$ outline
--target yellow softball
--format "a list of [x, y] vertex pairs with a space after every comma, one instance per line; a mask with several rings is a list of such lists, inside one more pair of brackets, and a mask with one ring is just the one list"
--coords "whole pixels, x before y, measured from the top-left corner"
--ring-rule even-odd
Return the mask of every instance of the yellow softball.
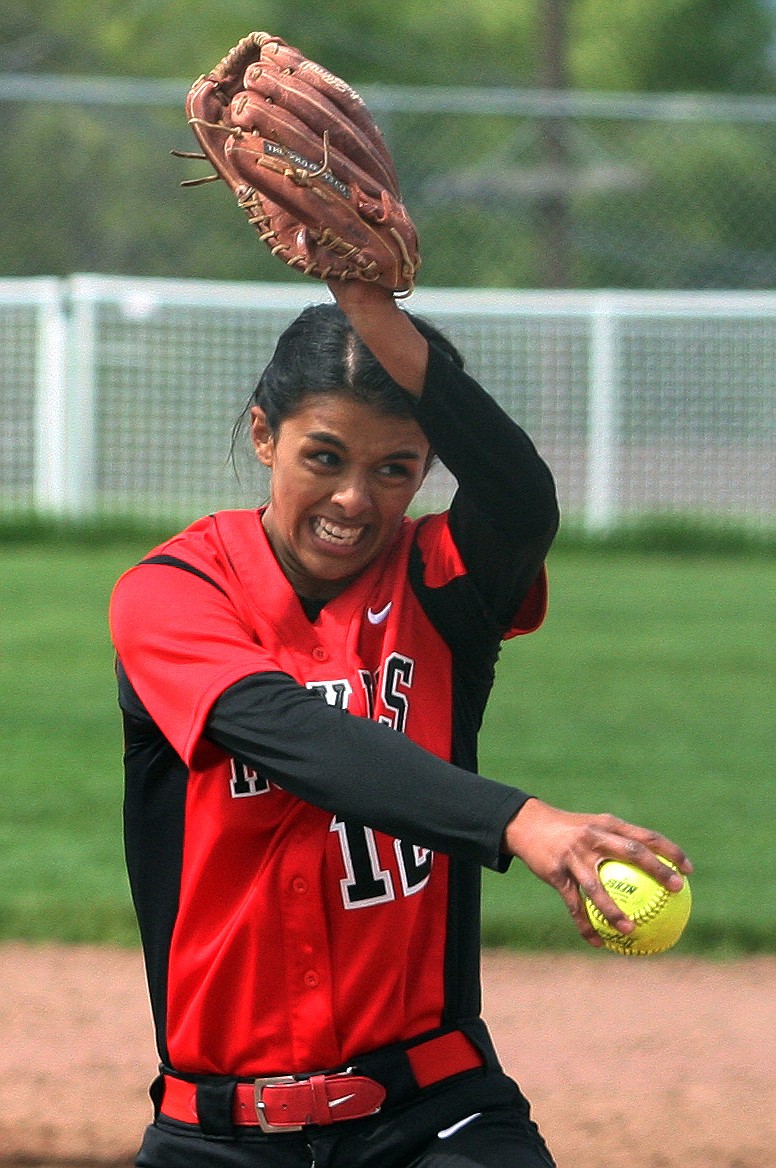
[[[650, 955], [664, 952], [673, 946], [682, 935], [690, 914], [692, 900], [689, 882], [685, 876], [681, 891], [671, 892], [639, 868], [621, 861], [607, 859], [599, 866], [599, 875], [602, 883], [613, 900], [637, 926], [629, 935], [615, 931], [595, 905], [585, 895], [584, 902], [589, 920], [610, 951], [625, 955]], [[663, 857], [659, 859], [676, 870], [675, 865]]]

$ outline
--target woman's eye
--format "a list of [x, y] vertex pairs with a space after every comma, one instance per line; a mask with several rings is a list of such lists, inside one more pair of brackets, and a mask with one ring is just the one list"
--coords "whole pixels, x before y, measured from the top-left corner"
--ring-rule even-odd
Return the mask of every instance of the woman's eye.
[[340, 459], [338, 455], [330, 451], [322, 450], [316, 452], [310, 456], [311, 461], [320, 466], [328, 469], [338, 467], [340, 463]]
[[409, 469], [404, 463], [397, 463], [393, 464], [386, 464], [380, 468], [380, 473], [385, 477], [393, 477], [406, 478], [409, 474]]

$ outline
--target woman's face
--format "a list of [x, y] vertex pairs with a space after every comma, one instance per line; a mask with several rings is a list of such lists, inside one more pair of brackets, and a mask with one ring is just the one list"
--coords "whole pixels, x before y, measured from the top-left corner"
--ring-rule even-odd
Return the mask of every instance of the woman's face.
[[299, 410], [282, 422], [275, 436], [270, 433], [263, 410], [252, 408], [252, 440], [259, 460], [271, 470], [270, 501], [263, 515], [264, 528], [282, 569], [298, 594], [313, 599], [329, 599], [337, 595], [391, 543], [409, 504], [424, 478], [430, 445], [415, 420], [392, 417], [342, 394], [324, 393], [305, 397]]

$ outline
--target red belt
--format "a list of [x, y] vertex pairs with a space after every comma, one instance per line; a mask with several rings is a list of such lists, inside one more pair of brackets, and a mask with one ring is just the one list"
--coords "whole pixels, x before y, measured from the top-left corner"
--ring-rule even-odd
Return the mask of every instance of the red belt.
[[[386, 1096], [386, 1088], [374, 1079], [348, 1071], [314, 1074], [301, 1078], [288, 1075], [266, 1077], [236, 1082], [232, 1105], [232, 1122], [240, 1126], [258, 1126], [268, 1132], [300, 1130], [305, 1124], [326, 1125], [339, 1121], [366, 1117], [379, 1111]], [[418, 1087], [425, 1088], [459, 1073], [482, 1067], [486, 1059], [462, 1031], [453, 1031], [410, 1047], [405, 1052]], [[165, 1074], [160, 1110], [166, 1117], [188, 1123], [199, 1124], [196, 1083]]]

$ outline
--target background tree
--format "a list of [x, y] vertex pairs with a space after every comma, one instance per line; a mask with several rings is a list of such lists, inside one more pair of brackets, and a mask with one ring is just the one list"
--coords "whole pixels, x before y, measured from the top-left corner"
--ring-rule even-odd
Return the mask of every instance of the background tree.
[[65, 275], [77, 271], [232, 279], [294, 279], [258, 245], [246, 246], [247, 228], [220, 183], [195, 192], [180, 191], [178, 181], [201, 171], [170, 157], [169, 150], [194, 146], [181, 109], [189, 83], [257, 24], [281, 35], [357, 85], [468, 86], [471, 92], [459, 113], [422, 112], [416, 99], [403, 113], [376, 112], [398, 162], [406, 199], [419, 225], [424, 247], [423, 283], [519, 286], [769, 286], [776, 281], [776, 228], [768, 211], [774, 202], [772, 167], [776, 129], [769, 125], [710, 124], [672, 127], [636, 120], [541, 118], [481, 112], [476, 95], [490, 88], [568, 87], [571, 91], [773, 93], [774, 8], [763, 0], [546, 0], [458, 0], [452, 20], [449, 0], [397, 0], [390, 9], [375, 0], [268, 0], [257, 15], [256, 4], [235, 0], [225, 10], [193, 0], [106, 0], [97, 13], [92, 0], [38, 0], [17, 5], [0, 0], [0, 87], [9, 73], [173, 80], [169, 104], [63, 104], [62, 100], [30, 101], [35, 82], [26, 76], [6, 86], [0, 146], [5, 212], [0, 223], [0, 275]]

